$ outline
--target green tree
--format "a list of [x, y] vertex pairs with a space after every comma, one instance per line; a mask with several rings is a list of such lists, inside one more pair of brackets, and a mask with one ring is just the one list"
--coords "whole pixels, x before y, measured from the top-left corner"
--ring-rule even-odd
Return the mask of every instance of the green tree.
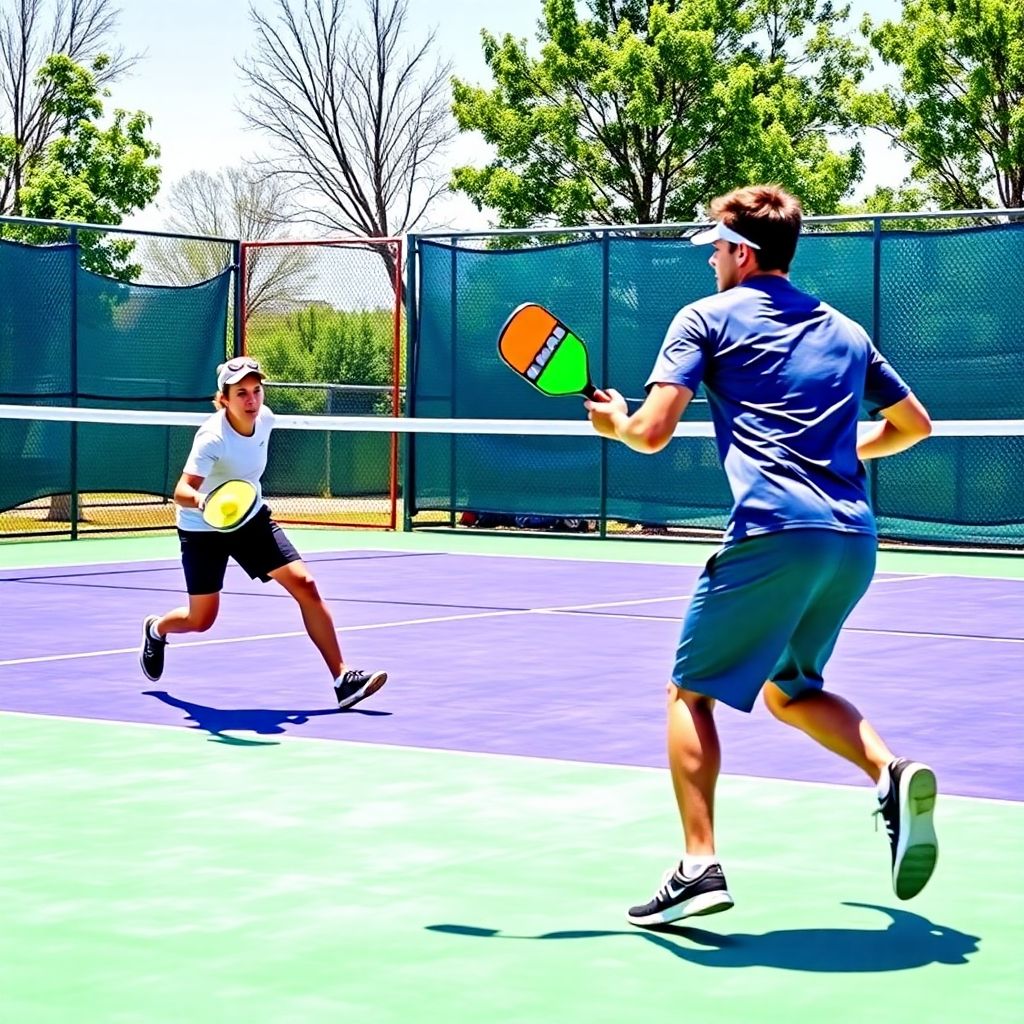
[[496, 85], [488, 90], [455, 79], [453, 111], [462, 131], [477, 130], [497, 153], [487, 166], [456, 168], [452, 184], [481, 207], [495, 208], [504, 227], [588, 223], [651, 223], [692, 220], [711, 196], [753, 180], [774, 180], [798, 192], [810, 212], [832, 213], [862, 174], [862, 152], [856, 144], [843, 153], [833, 148], [830, 136], [852, 132], [853, 125], [842, 99], [862, 81], [867, 55], [839, 31], [850, 9], [814, 0], [588, 0], [589, 17], [580, 18], [574, 0], [545, 0], [539, 34], [540, 58], [529, 56], [525, 41], [482, 32], [484, 55]]
[[89, 66], [101, 53], [109, 56], [96, 78], [101, 87], [116, 80], [134, 67], [139, 58], [125, 53], [117, 43], [117, 24], [119, 13], [113, 0], [17, 0], [3, 5], [0, 15], [0, 131], [14, 140], [14, 153], [5, 154], [0, 175], [0, 213], [18, 215], [18, 192], [26, 180], [25, 170], [57, 135], [58, 124], [46, 105], [48, 97], [47, 82], [38, 75], [44, 61], [53, 54], [65, 54], [81, 66]]
[[851, 114], [860, 124], [880, 131], [910, 160], [910, 183], [919, 187], [926, 199], [942, 209], [1024, 207], [1024, 0], [904, 0], [901, 19], [876, 25], [866, 18], [862, 29], [885, 64], [899, 69], [900, 85], [854, 96]]
[[[287, 314], [263, 310], [249, 322], [248, 351], [258, 358], [272, 381], [293, 383], [311, 382], [309, 387], [269, 388], [274, 411], [314, 413], [341, 411], [357, 413], [390, 412], [391, 397], [383, 388], [393, 384], [395, 372], [393, 364], [393, 318], [388, 310], [343, 311], [320, 305], [312, 304]], [[368, 386], [367, 392], [345, 396], [333, 403], [329, 391], [330, 383]]]
[[[57, 125], [58, 134], [24, 170], [24, 182], [18, 194], [18, 212], [27, 217], [109, 225], [120, 224], [124, 215], [147, 206], [159, 189], [160, 167], [154, 162], [160, 148], [146, 136], [151, 120], [143, 111], [114, 110], [112, 122], [106, 129], [99, 125], [104, 113], [102, 98], [109, 94], [98, 86], [95, 75], [103, 71], [108, 59], [101, 55], [88, 70], [64, 55], [53, 55], [45, 61], [38, 76], [46, 97], [44, 107]], [[100, 233], [84, 231], [79, 233], [83, 265], [94, 271], [126, 281], [139, 277], [142, 268], [131, 262], [134, 241], [110, 238]], [[66, 232], [44, 227], [21, 225], [7, 227], [4, 235], [37, 244], [66, 239]], [[11, 137], [1, 137], [0, 158], [9, 157], [16, 144]]]

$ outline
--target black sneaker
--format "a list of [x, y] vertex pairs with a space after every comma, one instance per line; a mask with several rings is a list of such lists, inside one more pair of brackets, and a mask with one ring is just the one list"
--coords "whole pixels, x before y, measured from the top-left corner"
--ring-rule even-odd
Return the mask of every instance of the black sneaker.
[[377, 671], [370, 673], [352, 669], [344, 672], [338, 685], [334, 686], [339, 708], [347, 708], [356, 704], [379, 690], [385, 684], [388, 674], [384, 671]]
[[150, 625], [157, 622], [159, 617], [155, 615], [150, 615], [143, 622], [143, 637], [139, 653], [139, 658], [142, 669], [147, 678], [153, 681], [159, 680], [163, 672], [165, 651], [167, 639], [156, 640], [151, 636]]
[[661, 887], [647, 904], [630, 907], [627, 913], [629, 923], [642, 927], [656, 926], [688, 917], [712, 914], [730, 909], [735, 904], [727, 889], [726, 882], [721, 866], [717, 863], [710, 866], [696, 878], [688, 879], [682, 875], [681, 864], [665, 873]]
[[902, 900], [910, 899], [921, 891], [932, 875], [937, 859], [937, 840], [933, 824], [933, 814], [937, 793], [936, 779], [933, 771], [926, 765], [900, 758], [888, 765], [890, 784], [889, 792], [875, 813], [884, 819], [891, 846], [893, 887], [898, 898]]

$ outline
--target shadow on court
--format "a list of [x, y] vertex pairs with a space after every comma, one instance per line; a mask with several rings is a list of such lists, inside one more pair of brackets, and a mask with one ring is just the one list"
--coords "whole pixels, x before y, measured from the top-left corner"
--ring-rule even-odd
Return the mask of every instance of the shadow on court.
[[258, 746], [277, 745], [276, 741], [261, 741], [226, 735], [224, 733], [247, 732], [262, 735], [287, 734], [289, 726], [301, 726], [312, 718], [352, 714], [371, 716], [389, 716], [390, 712], [356, 708], [346, 709], [332, 708], [307, 710], [256, 708], [221, 709], [188, 702], [163, 691], [143, 691], [143, 695], [154, 697], [166, 704], [186, 712], [186, 720], [196, 723], [191, 727], [209, 732], [212, 741], [239, 746]]
[[968, 963], [968, 956], [977, 952], [980, 938], [934, 923], [922, 916], [894, 908], [851, 902], [843, 906], [874, 910], [889, 916], [892, 922], [884, 929], [822, 928], [779, 930], [758, 934], [720, 934], [690, 926], [663, 925], [656, 930], [566, 930], [533, 935], [504, 935], [497, 929], [447, 924], [427, 926], [429, 931], [469, 937], [532, 940], [568, 940], [626, 936], [658, 946], [678, 958], [697, 965], [716, 968], [771, 967], [783, 970], [831, 973], [881, 972], [916, 969], [934, 963], [953, 965]]

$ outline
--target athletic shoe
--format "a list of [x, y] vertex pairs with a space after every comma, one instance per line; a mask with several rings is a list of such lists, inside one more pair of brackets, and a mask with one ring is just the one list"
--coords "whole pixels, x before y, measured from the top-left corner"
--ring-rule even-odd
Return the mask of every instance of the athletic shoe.
[[139, 658], [142, 669], [147, 678], [153, 681], [158, 681], [162, 674], [164, 666], [165, 649], [167, 645], [167, 639], [154, 639], [150, 631], [151, 625], [159, 620], [159, 616], [151, 615], [144, 620], [143, 627], [143, 637], [139, 653]]
[[898, 898], [902, 900], [910, 899], [921, 891], [932, 875], [936, 863], [938, 848], [933, 823], [933, 814], [937, 791], [936, 779], [933, 771], [926, 765], [900, 758], [887, 765], [890, 783], [889, 791], [875, 813], [884, 819], [891, 846], [893, 887]]
[[727, 889], [726, 882], [721, 866], [717, 863], [710, 866], [694, 879], [686, 878], [682, 873], [681, 864], [666, 872], [661, 887], [647, 904], [631, 907], [627, 913], [629, 923], [642, 927], [656, 926], [688, 917], [712, 914], [730, 909], [735, 904]]
[[367, 697], [378, 691], [385, 683], [387, 679], [387, 674], [384, 670], [368, 673], [355, 669], [344, 672], [335, 688], [339, 708], [347, 708], [353, 706]]

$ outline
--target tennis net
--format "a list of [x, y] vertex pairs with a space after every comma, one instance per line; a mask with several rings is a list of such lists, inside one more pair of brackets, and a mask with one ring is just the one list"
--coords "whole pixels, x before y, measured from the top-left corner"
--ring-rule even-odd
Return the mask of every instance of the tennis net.
[[[601, 535], [633, 531], [713, 536], [726, 525], [731, 500], [708, 421], [682, 421], [668, 449], [649, 459], [598, 438], [583, 417], [571, 420], [435, 419], [376, 416], [278, 415], [263, 489], [278, 521], [294, 524], [377, 528], [483, 526], [576, 530]], [[0, 405], [0, 538], [170, 529], [175, 521], [172, 494], [203, 413]], [[898, 457], [869, 463], [871, 493], [883, 538], [910, 543], [1012, 548], [1024, 546], [1024, 420], [961, 420], [936, 423], [934, 437]]]

